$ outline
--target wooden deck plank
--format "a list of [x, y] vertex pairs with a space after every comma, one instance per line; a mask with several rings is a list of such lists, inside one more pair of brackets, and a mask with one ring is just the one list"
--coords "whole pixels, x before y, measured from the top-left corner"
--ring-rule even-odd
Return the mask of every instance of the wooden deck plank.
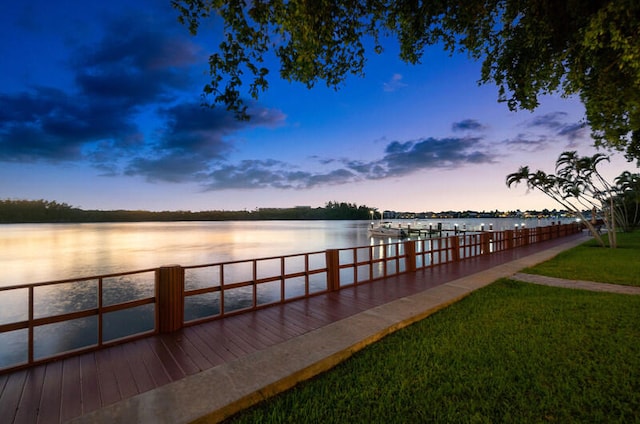
[[214, 348], [203, 338], [207, 336], [200, 330], [200, 326], [196, 328], [192, 327], [186, 328], [183, 331], [193, 345], [211, 364], [211, 366], [215, 366], [225, 362], [226, 361], [225, 357], [221, 356], [218, 350]]
[[291, 302], [286, 304], [264, 310], [264, 315], [265, 315], [278, 322], [282, 322], [290, 326], [297, 331], [301, 331], [304, 332], [308, 331], [308, 326], [303, 323], [299, 322], [298, 312], [290, 306], [296, 302]]
[[9, 374], [0, 374], [0, 397], [1, 399], [2, 395], [4, 392], [8, 378], [9, 378]]
[[122, 345], [116, 345], [111, 350], [111, 362], [113, 371], [116, 378], [119, 393], [121, 398], [124, 399], [137, 395], [139, 392], [132, 371], [131, 371], [126, 353]]
[[203, 344], [205, 344], [216, 355], [226, 362], [227, 361], [232, 360], [247, 353], [225, 337], [224, 337], [218, 332], [211, 328], [210, 322], [197, 328], [192, 329], [198, 336]]
[[252, 351], [252, 348], [244, 345], [242, 340], [239, 340], [224, 329], [226, 329], [222, 321], [215, 321], [204, 325], [198, 329], [198, 333], [201, 339], [219, 356], [228, 361], [244, 355]]
[[177, 345], [195, 367], [195, 373], [212, 367], [212, 362], [207, 359], [200, 350], [196, 348], [194, 344], [191, 340], [188, 332], [181, 331], [172, 335], [168, 335], [170, 339]]
[[82, 394], [82, 413], [86, 413], [98, 409], [101, 405], [100, 390], [98, 380], [98, 376], [96, 359], [94, 353], [80, 355], [81, 380]]
[[[37, 422], [42, 391], [44, 382], [45, 370], [45, 366], [39, 366], [29, 370], [26, 373], [24, 384], [15, 417], [15, 422], [33, 423]], [[0, 417], [4, 419], [9, 417], [5, 413], [4, 408], [0, 405]], [[11, 422], [10, 418], [7, 422]]]
[[150, 341], [152, 339], [144, 339], [133, 342], [136, 346], [140, 358], [144, 363], [156, 387], [159, 387], [172, 381], [168, 373], [166, 368], [156, 353]]
[[171, 334], [164, 334], [159, 336], [166, 348], [185, 375], [191, 375], [200, 371], [199, 367], [195, 363], [191, 357], [184, 350], [179, 341], [182, 336], [181, 332], [177, 333]]
[[44, 380], [42, 391], [41, 401], [39, 406], [38, 423], [58, 423], [60, 420], [61, 404], [61, 400], [60, 396], [61, 390], [63, 371], [63, 361], [56, 361], [46, 365]]
[[144, 348], [145, 345], [133, 343], [126, 343], [122, 345], [124, 353], [130, 368], [132, 376], [134, 380], [139, 393], [143, 393], [156, 387], [156, 386], [152, 377], [143, 358], [143, 356], [140, 350]]
[[313, 311], [311, 306], [308, 301], [302, 301], [298, 303], [293, 303], [289, 305], [292, 310], [298, 313], [299, 317], [312, 328], [318, 328], [328, 323], [326, 317], [320, 315], [318, 311]]
[[16, 414], [17, 408], [22, 396], [26, 379], [28, 374], [28, 370], [22, 370], [9, 374], [8, 374], [4, 389], [0, 398], [0, 416], [9, 418], [10, 423], [13, 420]]
[[276, 344], [286, 340], [282, 333], [277, 331], [270, 325], [268, 321], [262, 319], [255, 314], [252, 314], [247, 321], [246, 324], [248, 330], [255, 332], [264, 336], [265, 340], [270, 344]]
[[150, 345], [159, 359], [171, 381], [176, 381], [186, 376], [186, 374], [179, 365], [160, 337], [153, 337], [148, 340]]
[[281, 315], [277, 315], [277, 311], [274, 313], [270, 313], [273, 311], [266, 310], [262, 312], [260, 317], [261, 321], [268, 323], [270, 326], [283, 334], [288, 338], [296, 337], [306, 332], [305, 329], [298, 326], [292, 321], [288, 321]]
[[227, 324], [229, 328], [237, 338], [242, 340], [252, 347], [254, 351], [259, 350], [272, 345], [273, 344], [270, 339], [265, 336], [265, 335], [253, 332], [247, 324], [247, 317], [243, 316], [233, 317], [236, 318], [244, 318], [242, 321], [238, 319], [230, 320]]
[[118, 402], [121, 398], [118, 387], [117, 380], [111, 358], [112, 349], [104, 349], [96, 352], [95, 356], [97, 368], [97, 378], [99, 383], [101, 404], [103, 406]]
[[324, 325], [342, 319], [346, 316], [341, 305], [331, 298], [330, 295], [310, 299], [310, 315], [319, 317], [324, 321]]
[[196, 334], [189, 332], [185, 332], [182, 341], [183, 348], [201, 370], [208, 369], [220, 363], [220, 358], [216, 353], [211, 351], [209, 347], [202, 343], [202, 341]]
[[308, 305], [303, 304], [302, 301], [293, 303], [287, 305], [287, 308], [284, 312], [294, 324], [301, 328], [306, 332], [310, 331], [324, 325], [325, 321], [312, 316], [307, 312]]
[[63, 368], [61, 398], [61, 410], [60, 417], [63, 422], [82, 414], [82, 385], [81, 365], [79, 357], [73, 357], [63, 362]]

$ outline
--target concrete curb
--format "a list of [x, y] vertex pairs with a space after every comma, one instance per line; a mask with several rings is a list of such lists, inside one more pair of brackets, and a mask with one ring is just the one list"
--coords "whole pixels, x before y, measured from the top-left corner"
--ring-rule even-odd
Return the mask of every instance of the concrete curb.
[[488, 285], [500, 278], [511, 276], [520, 270], [551, 258], [561, 252], [584, 242], [590, 238], [585, 236], [552, 248], [516, 260], [371, 309], [265, 349], [103, 408], [72, 420], [71, 423], [216, 423], [271, 396], [286, 390], [301, 382], [332, 368], [358, 351], [387, 335], [426, 317], [465, 297], [472, 292]]

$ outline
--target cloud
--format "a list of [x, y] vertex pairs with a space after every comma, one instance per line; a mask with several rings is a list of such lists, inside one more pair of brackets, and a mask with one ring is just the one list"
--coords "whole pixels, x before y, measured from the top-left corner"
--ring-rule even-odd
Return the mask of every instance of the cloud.
[[443, 139], [427, 138], [422, 140], [402, 142], [396, 141], [388, 143], [380, 159], [372, 161], [364, 161], [345, 158], [331, 160], [316, 158], [318, 163], [325, 165], [336, 165], [333, 169], [322, 171], [300, 171], [293, 165], [272, 159], [264, 160], [246, 160], [236, 164], [227, 164], [221, 165], [207, 175], [202, 187], [206, 190], [241, 189], [259, 188], [304, 189], [318, 186], [337, 185], [366, 180], [376, 180], [399, 177], [430, 169], [456, 169], [464, 166], [482, 164], [492, 164], [496, 162], [496, 155], [491, 153], [479, 138], [447, 138]]
[[[216, 108], [209, 108], [193, 103], [185, 103], [162, 109], [159, 114], [166, 123], [164, 130], [160, 134], [158, 142], [142, 155], [132, 159], [126, 167], [125, 174], [130, 176], [137, 175], [146, 177], [148, 181], [156, 182], [160, 181], [171, 182], [202, 181], [209, 174], [214, 174], [216, 178], [224, 179], [224, 175], [218, 172], [212, 173], [211, 169], [217, 166], [233, 149], [233, 142], [229, 139], [233, 133], [242, 129], [254, 127], [267, 127], [281, 125], [287, 117], [278, 110], [262, 108], [254, 106], [248, 112], [254, 117], [249, 121], [239, 121], [229, 112]], [[227, 168], [227, 173], [236, 174], [247, 167]]]
[[588, 130], [587, 126], [583, 123], [576, 123], [574, 124], [568, 124], [563, 127], [558, 131], [558, 135], [568, 138], [570, 142], [570, 146], [574, 146], [576, 141], [584, 138], [588, 137]]
[[531, 128], [539, 128], [551, 130], [556, 135], [565, 137], [573, 144], [577, 140], [587, 137], [587, 126], [583, 123], [570, 123], [564, 122], [569, 115], [565, 112], [554, 112], [536, 117], [526, 124]]
[[384, 157], [379, 164], [386, 171], [385, 176], [403, 176], [423, 169], [444, 168], [455, 169], [470, 164], [495, 163], [495, 155], [491, 153], [482, 144], [480, 138], [430, 138], [417, 141], [401, 143], [393, 142], [387, 146]]
[[463, 131], [480, 131], [486, 129], [486, 127], [476, 120], [472, 119], [465, 119], [461, 121], [452, 124], [452, 129], [454, 132]]
[[[77, 47], [72, 53], [69, 71], [75, 84], [65, 89], [46, 87], [32, 87], [27, 91], [15, 94], [0, 94], [0, 161], [21, 162], [74, 162], [87, 161], [104, 175], [118, 175], [123, 168], [124, 174], [142, 176], [151, 181], [183, 182], [197, 180], [210, 171], [210, 161], [222, 161], [233, 149], [232, 135], [236, 132], [251, 127], [275, 127], [285, 122], [286, 116], [279, 111], [252, 105], [249, 113], [253, 116], [249, 122], [238, 121], [228, 111], [201, 106], [192, 100], [185, 102], [184, 98], [200, 92], [190, 75], [199, 63], [199, 50], [188, 38], [173, 35], [155, 22], [129, 18], [109, 22], [105, 29], [106, 36], [98, 42]], [[142, 119], [149, 129], [156, 125], [155, 131], [144, 134]]]
[[557, 130], [565, 125], [563, 121], [569, 114], [565, 112], [553, 112], [544, 115], [538, 116], [532, 119], [527, 125], [529, 127], [541, 127], [550, 129]]
[[128, 147], [138, 134], [138, 130], [128, 115], [120, 109], [109, 107], [81, 96], [72, 96], [58, 89], [35, 87], [32, 91], [9, 95], [0, 94], [0, 133], [0, 160], [12, 162], [33, 162], [41, 160], [55, 162], [81, 160], [84, 147], [99, 140], [108, 139], [112, 140], [112, 146], [120, 148]]
[[193, 83], [189, 75], [188, 68], [199, 62], [198, 48], [189, 40], [169, 33], [153, 26], [142, 26], [130, 19], [111, 22], [105, 31], [109, 34], [120, 34], [116, 37], [108, 36], [94, 46], [82, 48], [75, 52], [72, 65], [75, 70], [75, 81], [82, 93], [92, 98], [126, 107], [133, 107], [161, 100], [169, 99], [173, 90], [184, 90]]
[[[73, 52], [69, 70], [76, 86], [65, 89], [46, 87], [33, 87], [21, 93], [0, 94], [0, 161], [25, 162], [48, 161], [52, 162], [89, 160], [99, 166], [98, 160], [105, 157], [111, 162], [134, 148], [140, 149], [144, 139], [136, 121], [139, 113], [157, 101], [167, 101], [175, 97], [175, 92], [191, 84], [187, 68], [196, 62], [196, 48], [187, 40], [176, 38], [146, 25], [134, 25], [134, 20], [112, 22], [106, 29], [106, 37], [97, 44], [79, 48]], [[102, 155], [99, 149], [109, 149], [109, 155]]]
[[393, 92], [398, 90], [407, 86], [408, 85], [402, 82], [403, 76], [400, 74], [395, 73], [388, 82], [383, 83], [383, 90], [386, 92]]
[[144, 176], [150, 182], [163, 182], [180, 183], [197, 181], [204, 178], [209, 165], [206, 159], [195, 154], [176, 152], [169, 152], [163, 156], [147, 157], [140, 156], [131, 160], [125, 170], [125, 175], [131, 176], [138, 175]]
[[508, 146], [510, 146], [522, 151], [533, 152], [547, 147], [549, 141], [547, 137], [543, 135], [537, 135], [537, 136], [519, 133], [516, 137], [505, 140], [504, 143]]

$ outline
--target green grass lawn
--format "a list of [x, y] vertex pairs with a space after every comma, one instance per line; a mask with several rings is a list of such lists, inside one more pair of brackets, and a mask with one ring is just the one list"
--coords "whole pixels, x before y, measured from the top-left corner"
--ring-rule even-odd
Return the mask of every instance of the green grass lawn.
[[[323, 374], [234, 417], [229, 422], [250, 423], [402, 423], [441, 422], [445, 423], [550, 422], [562, 423], [585, 422], [627, 423], [640, 421], [640, 296], [581, 291], [534, 285], [502, 279], [435, 314], [366, 348], [332, 370]], [[608, 252], [583, 261], [610, 260]], [[556, 268], [561, 270], [564, 254], [551, 261], [560, 263]], [[568, 254], [569, 262], [580, 265], [572, 254]], [[590, 251], [591, 247], [579, 247], [573, 251]], [[626, 248], [640, 254], [640, 246]]]
[[614, 249], [598, 247], [596, 241], [591, 241], [573, 249], [563, 252], [553, 259], [537, 266], [523, 270], [525, 272], [563, 278], [593, 281], [635, 286], [640, 286], [640, 230], [632, 233], [618, 233], [618, 248]]

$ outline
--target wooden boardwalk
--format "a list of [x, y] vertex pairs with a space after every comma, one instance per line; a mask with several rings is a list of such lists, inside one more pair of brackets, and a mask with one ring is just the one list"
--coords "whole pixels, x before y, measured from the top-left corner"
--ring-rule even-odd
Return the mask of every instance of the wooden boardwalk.
[[439, 285], [543, 250], [585, 236], [577, 234], [519, 248], [387, 278], [325, 294], [182, 329], [174, 333], [154, 336], [39, 366], [0, 375], [0, 421], [4, 423], [61, 423], [103, 407], [265, 348], [382, 304], [426, 290]]

